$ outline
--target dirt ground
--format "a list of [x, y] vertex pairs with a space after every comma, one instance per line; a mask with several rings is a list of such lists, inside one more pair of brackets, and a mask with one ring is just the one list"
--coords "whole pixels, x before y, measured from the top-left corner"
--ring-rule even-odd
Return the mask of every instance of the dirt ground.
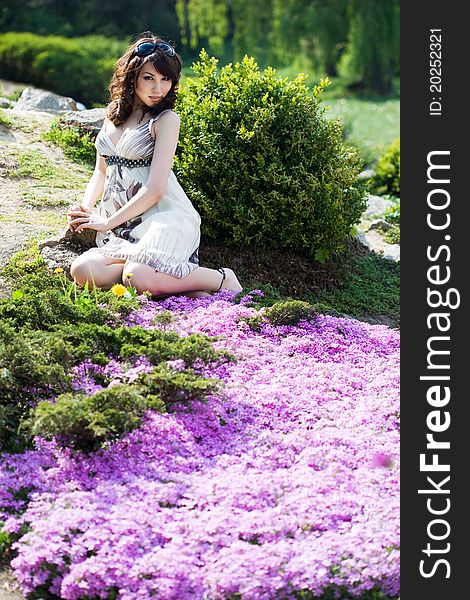
[[[3, 115], [12, 122], [10, 127], [0, 123], [0, 268], [4, 266], [12, 255], [23, 248], [31, 240], [51, 238], [66, 229], [66, 207], [75, 202], [83, 193], [87, 178], [86, 170], [78, 165], [71, 172], [71, 162], [65, 156], [61, 149], [42, 139], [42, 134], [48, 130], [55, 116], [44, 112], [17, 112], [10, 109], [3, 109]], [[33, 176], [23, 175], [28, 169], [26, 152], [40, 157], [40, 163], [51, 167], [52, 173], [45, 176], [40, 173], [33, 173]], [[0, 297], [8, 292], [5, 282], [0, 279]], [[61, 173], [68, 174], [66, 186], [59, 181]], [[75, 186], [73, 180], [75, 171], [77, 176]]]

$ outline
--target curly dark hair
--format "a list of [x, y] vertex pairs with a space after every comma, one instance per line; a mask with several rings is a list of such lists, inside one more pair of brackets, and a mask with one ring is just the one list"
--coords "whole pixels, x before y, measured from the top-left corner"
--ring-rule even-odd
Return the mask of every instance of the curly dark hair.
[[134, 105], [134, 92], [139, 74], [146, 63], [152, 64], [157, 71], [172, 80], [172, 85], [167, 95], [154, 107], [143, 106], [142, 119], [147, 112], [152, 118], [167, 109], [173, 109], [176, 102], [182, 66], [181, 57], [175, 52], [174, 56], [170, 56], [158, 48], [150, 56], [142, 57], [133, 54], [135, 49], [139, 44], [146, 42], [165, 42], [160, 37], [150, 32], [145, 32], [139, 35], [117, 62], [109, 87], [110, 101], [107, 111], [107, 116], [117, 127], [125, 122], [131, 113]]

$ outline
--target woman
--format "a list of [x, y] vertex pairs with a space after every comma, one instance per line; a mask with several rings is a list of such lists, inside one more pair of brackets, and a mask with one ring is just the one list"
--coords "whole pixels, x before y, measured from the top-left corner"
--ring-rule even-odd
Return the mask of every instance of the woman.
[[[182, 61], [172, 46], [152, 34], [146, 33], [130, 46], [118, 62], [110, 84], [111, 99], [103, 126], [96, 139], [97, 156], [95, 169], [86, 189], [82, 204], [69, 208], [68, 215], [69, 228], [78, 232], [88, 229], [96, 230], [96, 246], [74, 260], [70, 272], [77, 283], [108, 289], [117, 281], [135, 287], [139, 293], [149, 291], [154, 296], [177, 294], [201, 295], [224, 288], [240, 292], [242, 288], [232, 269], [224, 268], [214, 270], [198, 266], [198, 250], [200, 238], [200, 218], [171, 170], [179, 134], [180, 118], [174, 111]], [[98, 212], [90, 210], [102, 195]]]

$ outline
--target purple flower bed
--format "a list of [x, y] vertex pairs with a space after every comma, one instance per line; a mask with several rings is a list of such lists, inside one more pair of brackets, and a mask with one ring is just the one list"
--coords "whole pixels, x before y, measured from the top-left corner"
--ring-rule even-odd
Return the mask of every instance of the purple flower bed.
[[[366, 590], [378, 589], [391, 598], [399, 595], [399, 433], [398, 429], [399, 357], [399, 333], [393, 329], [325, 315], [296, 326], [263, 326], [258, 334], [239, 318], [259, 314], [247, 305], [249, 297], [234, 305], [231, 293], [225, 292], [200, 299], [172, 298], [160, 303], [149, 302], [129, 319], [129, 324], [170, 329], [186, 336], [193, 332], [222, 337], [213, 343], [236, 354], [238, 361], [214, 368], [200, 367], [206, 375], [222, 378], [225, 390], [207, 401], [178, 406], [172, 414], [149, 414], [141, 428], [94, 454], [81, 455], [57, 448], [54, 443], [37, 440], [37, 449], [18, 456], [4, 456], [0, 479], [0, 517], [7, 531], [18, 532], [22, 526], [28, 529], [15, 545], [18, 555], [11, 563], [25, 593], [49, 591], [65, 599], [100, 598], [224, 599], [237, 594], [245, 600], [295, 597], [294, 593], [306, 589], [319, 596], [330, 587], [359, 598]], [[130, 380], [150, 367], [144, 360], [126, 374], [114, 363], [108, 370], [117, 374], [115, 383]], [[157, 312], [165, 309], [174, 312], [175, 320], [165, 326], [151, 323]], [[84, 364], [75, 373], [91, 393], [94, 389], [86, 375], [93, 366]]]

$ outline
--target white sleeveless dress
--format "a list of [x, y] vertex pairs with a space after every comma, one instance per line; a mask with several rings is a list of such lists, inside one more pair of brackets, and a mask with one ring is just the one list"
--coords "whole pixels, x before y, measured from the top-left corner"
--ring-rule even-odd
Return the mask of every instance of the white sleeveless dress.
[[[96, 248], [92, 248], [89, 252], [98, 252], [108, 257], [148, 264], [157, 271], [183, 278], [198, 267], [198, 251], [200, 239], [200, 217], [171, 169], [165, 195], [153, 206], [142, 214], [106, 233], [98, 232], [96, 236]], [[149, 176], [150, 166], [130, 166], [132, 161], [152, 159], [155, 142], [151, 134], [152, 124], [165, 113], [169, 108], [134, 130], [126, 131], [115, 146], [103, 127], [96, 138], [95, 145], [99, 154], [104, 157], [119, 157], [120, 164], [107, 164], [104, 193], [98, 207], [99, 213], [108, 218], [128, 202], [146, 182]]]

